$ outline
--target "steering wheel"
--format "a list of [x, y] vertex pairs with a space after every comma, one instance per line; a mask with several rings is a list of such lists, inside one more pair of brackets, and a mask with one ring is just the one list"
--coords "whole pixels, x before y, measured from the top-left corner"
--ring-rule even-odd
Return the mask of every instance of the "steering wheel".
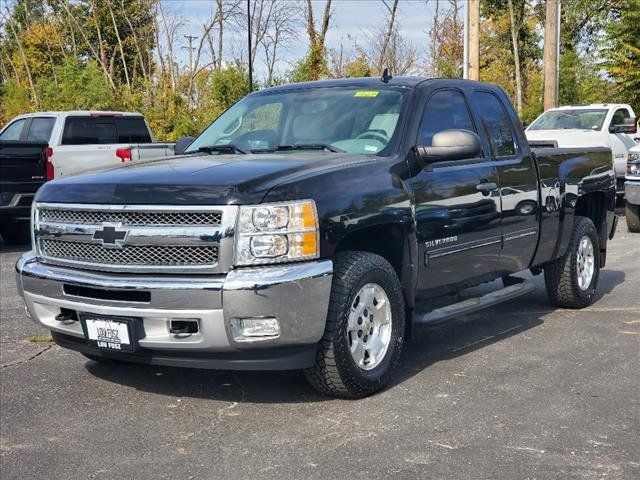
[[356, 139], [374, 139], [386, 144], [389, 140], [387, 136], [386, 131], [381, 129], [371, 129], [373, 130], [368, 130], [356, 136]]

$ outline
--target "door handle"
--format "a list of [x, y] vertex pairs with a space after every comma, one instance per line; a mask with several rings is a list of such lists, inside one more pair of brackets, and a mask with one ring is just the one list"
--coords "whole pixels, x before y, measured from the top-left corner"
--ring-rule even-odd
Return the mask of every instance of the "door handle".
[[484, 194], [486, 194], [493, 190], [497, 190], [497, 186], [496, 183], [492, 182], [483, 182], [476, 185], [476, 189]]

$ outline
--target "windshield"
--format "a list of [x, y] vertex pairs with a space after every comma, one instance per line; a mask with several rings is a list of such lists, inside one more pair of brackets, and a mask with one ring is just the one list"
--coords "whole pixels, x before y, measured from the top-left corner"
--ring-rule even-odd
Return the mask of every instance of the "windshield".
[[377, 154], [387, 146], [395, 133], [405, 94], [404, 90], [387, 87], [374, 89], [360, 88], [327, 87], [284, 91], [248, 96], [231, 107], [194, 140], [185, 153], [191, 153], [199, 150], [222, 152], [229, 152], [224, 146], [229, 144], [237, 152], [267, 152], [309, 148], [360, 154]]
[[567, 109], [559, 110], [547, 111], [536, 120], [529, 128], [529, 130], [571, 129], [579, 129], [600, 130], [602, 126], [607, 113], [607, 109], [577, 109], [571, 110]]

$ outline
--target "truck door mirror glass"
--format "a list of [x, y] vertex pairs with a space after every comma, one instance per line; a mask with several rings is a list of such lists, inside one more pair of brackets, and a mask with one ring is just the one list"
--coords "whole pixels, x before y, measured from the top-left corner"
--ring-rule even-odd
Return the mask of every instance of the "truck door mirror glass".
[[183, 154], [187, 147], [193, 142], [194, 138], [195, 137], [189, 136], [185, 137], [183, 137], [178, 140], [175, 145], [174, 151], [176, 155], [178, 155]]
[[622, 133], [633, 134], [637, 133], [637, 122], [636, 118], [625, 118], [622, 123], [612, 124], [610, 127], [610, 133]]
[[445, 130], [434, 134], [431, 146], [417, 146], [417, 151], [420, 158], [425, 164], [446, 161], [452, 161], [476, 158], [481, 156], [482, 148], [481, 140], [477, 134], [468, 130]]

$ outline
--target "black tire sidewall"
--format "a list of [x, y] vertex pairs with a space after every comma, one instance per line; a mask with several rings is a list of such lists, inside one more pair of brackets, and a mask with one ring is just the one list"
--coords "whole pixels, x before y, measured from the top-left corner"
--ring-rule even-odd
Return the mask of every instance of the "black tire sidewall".
[[[367, 271], [352, 282], [349, 289], [348, 298], [343, 299], [343, 305], [338, 322], [337, 336], [334, 340], [334, 350], [338, 361], [346, 367], [351, 380], [364, 390], [376, 388], [381, 384], [386, 384], [396, 367], [400, 357], [404, 340], [405, 321], [404, 308], [404, 300], [398, 280], [388, 272], [381, 268], [376, 267]], [[350, 310], [356, 295], [365, 284], [374, 283], [380, 286], [385, 292], [390, 302], [392, 318], [392, 331], [389, 345], [382, 362], [372, 370], [364, 370], [357, 366], [351, 354], [348, 342], [347, 327]]]

